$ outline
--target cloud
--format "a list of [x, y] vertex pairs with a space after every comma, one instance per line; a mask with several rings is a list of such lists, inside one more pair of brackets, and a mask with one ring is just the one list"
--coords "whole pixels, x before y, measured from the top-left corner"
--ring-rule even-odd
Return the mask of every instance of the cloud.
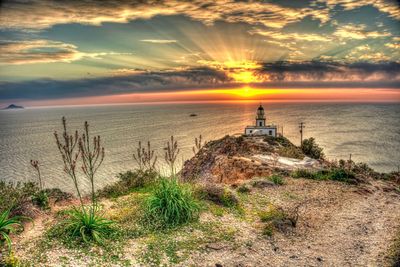
[[268, 37], [269, 38], [280, 41], [303, 41], [312, 42], [316, 41], [323, 42], [328, 42], [332, 40], [331, 38], [325, 35], [310, 33], [287, 33], [280, 31], [264, 30], [258, 29], [254, 29], [248, 32], [251, 34], [256, 34]]
[[382, 31], [383, 32], [373, 31], [368, 31], [366, 25], [362, 24], [357, 25], [355, 24], [346, 24], [348, 25], [343, 25], [339, 26], [333, 34], [334, 35], [340, 38], [349, 39], [356, 39], [360, 40], [368, 38], [376, 38], [387, 37], [391, 36], [391, 33]]
[[0, 64], [31, 64], [35, 63], [70, 62], [80, 60], [85, 58], [100, 59], [102, 56], [120, 54], [113, 52], [106, 52], [92, 53], [80, 52], [75, 45], [56, 41], [38, 39], [33, 40], [24, 40], [14, 41], [10, 40], [0, 41]]
[[270, 2], [259, 3], [250, 1], [221, 0], [187, 1], [170, 0], [166, 1], [97, 1], [93, 0], [81, 1], [56, 1], [36, 0], [29, 3], [23, 0], [6, 1], [2, 4], [0, 20], [0, 28], [30, 30], [41, 30], [57, 24], [65, 24], [76, 23], [92, 25], [100, 25], [105, 22], [124, 23], [137, 19], [147, 19], [159, 15], [184, 15], [208, 25], [210, 25], [219, 20], [229, 22], [244, 22], [253, 25], [262, 25], [273, 28], [281, 28], [290, 23], [297, 22], [308, 16], [312, 17], [324, 23], [329, 20], [329, 14], [327, 10], [306, 7], [302, 8], [294, 8], [286, 7]]
[[142, 42], [154, 43], [159, 44], [167, 44], [174, 43], [178, 42], [176, 40], [172, 40], [158, 39], [145, 39], [143, 40], [139, 40]]
[[337, 5], [343, 6], [345, 10], [350, 10], [362, 7], [363, 6], [372, 6], [379, 10], [379, 11], [387, 14], [391, 17], [395, 19], [400, 20], [400, 12], [399, 5], [398, 1], [394, 0], [361, 0], [363, 1], [357, 0], [318, 0], [314, 2], [319, 2], [326, 3], [327, 6], [331, 9], [332, 9]]

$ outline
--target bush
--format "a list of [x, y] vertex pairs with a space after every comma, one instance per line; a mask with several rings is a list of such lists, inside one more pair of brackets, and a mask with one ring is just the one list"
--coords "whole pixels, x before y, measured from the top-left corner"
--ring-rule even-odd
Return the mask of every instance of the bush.
[[339, 168], [331, 168], [333, 169], [326, 170], [312, 171], [305, 169], [298, 169], [294, 171], [291, 175], [293, 178], [303, 178], [317, 180], [332, 180], [350, 183], [357, 182], [354, 173], [351, 172], [347, 170]]
[[280, 175], [274, 174], [270, 176], [269, 179], [271, 181], [276, 185], [283, 185], [284, 183], [283, 179]]
[[133, 171], [128, 171], [124, 173], [118, 173], [118, 179], [119, 179], [116, 183], [106, 186], [98, 191], [98, 195], [104, 197], [116, 197], [127, 194], [131, 192], [136, 189], [145, 187], [152, 184], [156, 181], [158, 177], [158, 172], [151, 170], [144, 171], [138, 170]]
[[319, 147], [316, 143], [314, 138], [312, 136], [311, 138], [303, 140], [302, 144], [301, 145], [301, 149], [304, 154], [312, 158], [317, 159], [321, 159], [324, 157], [323, 150], [323, 149]]
[[30, 210], [26, 210], [29, 205], [32, 206], [31, 201], [31, 197], [40, 190], [35, 183], [31, 182], [20, 183], [22, 182], [13, 183], [11, 182], [7, 183], [3, 181], [0, 181], [0, 210], [2, 211], [9, 210], [11, 215], [29, 215]]
[[227, 207], [231, 207], [238, 206], [239, 202], [235, 194], [231, 191], [222, 186], [209, 183], [211, 184], [208, 184], [204, 185], [197, 189], [197, 194], [198, 194], [200, 198], [214, 202], [216, 204], [221, 205]]
[[80, 241], [84, 241], [86, 243], [93, 241], [101, 244], [105, 238], [108, 238], [113, 232], [114, 234], [114, 229], [111, 227], [114, 223], [111, 221], [106, 219], [99, 215], [99, 211], [96, 207], [92, 207], [83, 208], [75, 208], [67, 212], [68, 217], [65, 221], [60, 224], [62, 230], [61, 232], [69, 237], [76, 238]]
[[194, 220], [198, 218], [200, 208], [199, 205], [193, 196], [191, 189], [187, 186], [180, 183], [175, 179], [170, 179], [162, 178], [149, 197], [146, 202], [145, 211], [145, 216], [148, 222], [152, 223], [153, 226], [158, 226], [165, 228], [177, 226]]
[[252, 190], [245, 184], [241, 184], [237, 189], [237, 192], [242, 193], [248, 193]]
[[276, 152], [280, 155], [279, 156], [298, 159], [303, 159], [304, 157], [304, 155], [302, 151], [297, 147], [293, 146], [289, 146], [287, 147], [282, 147]]
[[49, 199], [48, 195], [45, 190], [41, 190], [33, 194], [31, 198], [33, 203], [39, 207], [43, 209], [48, 209], [50, 208], [49, 203]]

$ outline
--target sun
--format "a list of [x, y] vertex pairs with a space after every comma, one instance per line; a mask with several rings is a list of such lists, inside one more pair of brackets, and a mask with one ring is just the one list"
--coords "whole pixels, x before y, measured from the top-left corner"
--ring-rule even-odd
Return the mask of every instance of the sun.
[[229, 76], [233, 78], [236, 82], [241, 83], [251, 83], [258, 82], [258, 80], [253, 71], [249, 70], [241, 70], [237, 71], [234, 71], [229, 73]]

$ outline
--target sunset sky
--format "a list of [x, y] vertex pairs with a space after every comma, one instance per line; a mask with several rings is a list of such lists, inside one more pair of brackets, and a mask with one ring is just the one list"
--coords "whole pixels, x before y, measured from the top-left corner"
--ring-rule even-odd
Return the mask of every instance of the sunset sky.
[[398, 1], [384, 0], [312, 0], [308, 1], [276, 0], [255, 2], [222, 0], [204, 1], [45, 1], [39, 0], [21, 1], [0, 1], [0, 107], [12, 103], [31, 105], [95, 104], [170, 101], [228, 101], [247, 100], [296, 101], [380, 101], [400, 102], [400, 10]]

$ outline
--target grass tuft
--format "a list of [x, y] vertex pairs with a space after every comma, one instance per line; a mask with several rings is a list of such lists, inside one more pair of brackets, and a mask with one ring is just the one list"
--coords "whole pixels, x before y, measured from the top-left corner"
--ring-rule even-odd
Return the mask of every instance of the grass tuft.
[[276, 185], [283, 185], [284, 183], [283, 177], [279, 175], [275, 174], [271, 175], [268, 179], [274, 183]]
[[145, 217], [146, 221], [156, 227], [166, 228], [178, 226], [198, 219], [200, 208], [198, 203], [193, 196], [189, 186], [179, 183], [175, 178], [169, 179], [163, 177], [148, 198], [145, 204]]

